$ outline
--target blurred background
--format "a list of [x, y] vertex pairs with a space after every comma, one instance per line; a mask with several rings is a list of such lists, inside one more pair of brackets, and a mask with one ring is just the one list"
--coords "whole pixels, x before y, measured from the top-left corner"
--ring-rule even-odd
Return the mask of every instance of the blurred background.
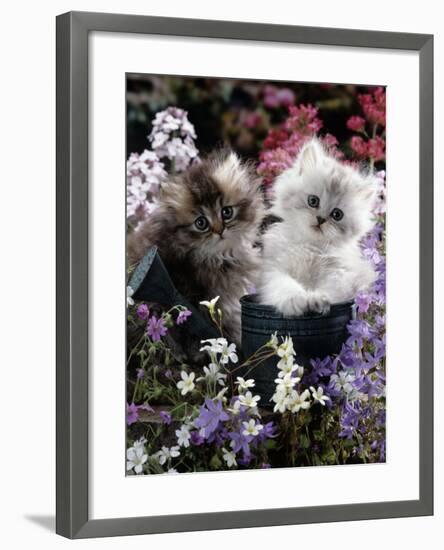
[[130, 73], [127, 77], [127, 156], [131, 153], [141, 153], [147, 146], [147, 135], [151, 132], [153, 119], [156, 113], [171, 105], [175, 105], [187, 111], [189, 120], [195, 126], [197, 137], [195, 143], [201, 155], [218, 145], [225, 144], [229, 145], [246, 158], [257, 159], [269, 130], [278, 127], [288, 116], [288, 110], [291, 105], [311, 105], [317, 109], [319, 118], [323, 123], [321, 134], [333, 134], [342, 147], [351, 134], [346, 122], [352, 115], [361, 113], [359, 95], [372, 93], [375, 88], [365, 86], [292, 82], [285, 82], [147, 75]]

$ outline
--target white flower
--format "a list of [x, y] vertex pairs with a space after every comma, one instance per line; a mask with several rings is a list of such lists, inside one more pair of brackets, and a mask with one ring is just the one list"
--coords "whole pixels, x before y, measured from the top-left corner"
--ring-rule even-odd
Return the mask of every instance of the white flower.
[[283, 377], [279, 377], [275, 379], [276, 391], [280, 392], [289, 393], [293, 388], [300, 380], [299, 378], [293, 377], [291, 373], [286, 373]]
[[233, 342], [229, 345], [226, 343], [222, 345], [222, 347], [220, 361], [223, 364], [227, 364], [230, 360], [233, 364], [238, 362], [238, 357], [236, 353], [236, 346]]
[[215, 309], [215, 305], [219, 299], [221, 297], [217, 296], [216, 297], [209, 301], [200, 301], [199, 303], [204, 306], [208, 308], [209, 311], [211, 316], [214, 316]]
[[319, 402], [321, 405], [325, 406], [326, 401], [330, 400], [329, 396], [325, 395], [322, 387], [318, 387], [317, 391], [313, 386], [309, 386], [312, 393], [312, 396], [315, 402]]
[[138, 474], [142, 473], [143, 469], [143, 464], [147, 461], [148, 457], [146, 453], [143, 445], [139, 445], [128, 448], [126, 453], [127, 459], [126, 467], [127, 471], [134, 469], [134, 473]]
[[278, 356], [287, 360], [290, 356], [294, 356], [295, 354], [292, 338], [287, 336], [283, 341], [278, 347], [277, 352]]
[[153, 455], [158, 461], [160, 465], [164, 465], [170, 458], [175, 458], [181, 455], [180, 454], [179, 446], [176, 446], [169, 448], [165, 446], [162, 446], [161, 450], [156, 453]]
[[232, 414], [236, 416], [237, 415], [240, 413], [241, 409], [240, 410], [241, 404], [241, 402], [237, 399], [233, 404], [231, 408], [228, 409]]
[[275, 403], [274, 409], [274, 412], [278, 412], [282, 413], [286, 411], [288, 400], [289, 399], [286, 391], [276, 391], [273, 395], [271, 400]]
[[177, 438], [177, 442], [179, 446], [182, 446], [186, 448], [190, 446], [189, 442], [191, 437], [190, 432], [190, 427], [184, 424], [180, 428], [180, 429], [175, 431], [175, 434]]
[[186, 169], [190, 163], [197, 157], [198, 152], [194, 143], [196, 137], [196, 133], [194, 127], [188, 120], [186, 111], [179, 108], [170, 106], [163, 111], [157, 113], [152, 124], [153, 126], [151, 134], [148, 136], [153, 148], [157, 154], [159, 158], [167, 157], [174, 160], [174, 167], [176, 171], [180, 172]]
[[203, 340], [202, 339], [201, 344], [208, 343], [200, 348], [200, 351], [207, 351], [209, 354], [214, 353], [212, 354], [222, 353], [222, 352], [224, 348], [227, 344], [227, 340], [224, 338], [218, 338], [214, 339], [209, 339]]
[[275, 350], [277, 350], [278, 344], [277, 332], [276, 332], [272, 334], [270, 339], [267, 343], [266, 346], [271, 348]]
[[145, 437], [141, 437], [141, 438], [137, 440], [133, 443], [133, 447], [135, 448], [142, 447], [146, 444], [147, 440]]
[[302, 378], [302, 377], [304, 373], [304, 367], [302, 366], [296, 365], [297, 367], [295, 372], [296, 372], [297, 377]]
[[154, 208], [154, 203], [158, 195], [161, 183], [166, 179], [167, 175], [163, 164], [159, 159], [157, 155], [152, 151], [145, 150], [142, 154], [132, 153], [127, 162], [127, 216], [136, 227]]
[[128, 286], [127, 287], [127, 306], [131, 306], [135, 303], [133, 298], [132, 297], [134, 293], [134, 289], [132, 287]]
[[215, 398], [216, 401], [220, 400], [226, 403], [227, 399], [226, 400], [225, 394], [228, 390], [228, 387], [225, 387], [219, 391]]
[[246, 380], [245, 379], [241, 377], [237, 377], [237, 381], [234, 383], [238, 385], [240, 391], [247, 390], [255, 386], [255, 381], [254, 379], [250, 379]]
[[223, 386], [227, 377], [227, 375], [220, 372], [220, 369], [218, 365], [214, 363], [210, 363], [208, 367], [203, 367], [204, 372], [205, 376], [197, 379], [198, 381], [205, 380], [210, 382], [217, 383]]
[[244, 429], [242, 433], [244, 435], [249, 436], [249, 435], [253, 436], [257, 436], [262, 429], [263, 429], [263, 425], [256, 423], [254, 419], [251, 419], [247, 422], [242, 422]]
[[222, 450], [223, 454], [223, 458], [229, 468], [230, 468], [237, 465], [236, 456], [236, 454], [232, 451], [228, 451], [227, 449], [223, 448]]
[[281, 371], [285, 373], [292, 372], [298, 368], [298, 365], [294, 363], [294, 357], [293, 355], [289, 355], [287, 356], [283, 356], [280, 360], [277, 365], [277, 368]]
[[296, 413], [301, 409], [308, 409], [310, 406], [310, 402], [306, 400], [311, 396], [309, 390], [305, 390], [301, 395], [297, 391], [293, 391], [289, 397], [287, 405], [288, 408], [291, 412]]
[[244, 394], [239, 395], [239, 400], [240, 404], [245, 406], [249, 408], [253, 408], [257, 406], [258, 401], [260, 400], [260, 396], [256, 395], [257, 396], [253, 396], [251, 392], [249, 391], [248, 391]]
[[195, 387], [194, 381], [195, 377], [195, 373], [193, 372], [192, 372], [188, 375], [185, 371], [181, 371], [181, 376], [182, 380], [177, 383], [177, 388], [181, 390], [181, 395], [185, 395], [190, 392], [192, 392]]
[[354, 389], [351, 382], [354, 382], [355, 378], [352, 374], [348, 373], [345, 371], [341, 371], [337, 374], [331, 375], [330, 379], [334, 384], [334, 388], [338, 391], [342, 391], [347, 394], [351, 394]]
[[151, 141], [153, 149], [159, 148], [163, 145], [168, 141], [169, 136], [167, 133], [161, 132], [156, 132], [152, 137], [152, 141]]

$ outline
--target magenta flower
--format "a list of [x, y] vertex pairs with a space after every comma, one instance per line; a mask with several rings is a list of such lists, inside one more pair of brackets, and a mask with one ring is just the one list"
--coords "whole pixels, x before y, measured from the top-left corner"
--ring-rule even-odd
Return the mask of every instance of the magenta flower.
[[258, 127], [262, 122], [262, 115], [258, 112], [246, 112], [241, 119], [241, 123], [243, 123], [246, 127], [250, 129]]
[[270, 85], [266, 85], [264, 91], [264, 105], [268, 108], [287, 107], [294, 104], [295, 100], [295, 96], [293, 91], [288, 88], [280, 88]]
[[358, 99], [367, 120], [374, 124], [376, 124], [385, 127], [386, 121], [386, 97], [384, 88], [378, 87], [372, 93], [359, 95]]
[[351, 147], [356, 154], [357, 156], [362, 158], [367, 157], [368, 153], [368, 146], [367, 144], [362, 137], [358, 136], [354, 136], [351, 138], [350, 145]]
[[138, 317], [142, 320], [147, 320], [149, 316], [149, 309], [147, 305], [145, 304], [140, 304], [137, 309], [136, 312]]
[[365, 127], [365, 119], [359, 116], [351, 116], [347, 121], [347, 127], [352, 130], [355, 131], [363, 131]]
[[177, 325], [181, 325], [186, 322], [188, 318], [192, 315], [192, 312], [190, 310], [186, 309], [181, 311], [180, 311], [177, 317], [176, 322]]
[[139, 418], [138, 407], [133, 403], [129, 404], [127, 404], [127, 425], [129, 426], [138, 421]]
[[167, 333], [167, 328], [164, 324], [163, 318], [158, 319], [154, 314], [148, 322], [146, 331], [153, 341], [160, 341], [161, 337], [165, 336]]
[[374, 159], [375, 162], [385, 159], [385, 141], [381, 137], [377, 136], [376, 137], [368, 141], [368, 156]]

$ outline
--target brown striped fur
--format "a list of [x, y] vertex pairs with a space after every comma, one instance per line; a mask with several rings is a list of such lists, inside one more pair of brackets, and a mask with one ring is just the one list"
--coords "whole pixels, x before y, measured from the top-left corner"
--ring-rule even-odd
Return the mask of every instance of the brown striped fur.
[[[223, 325], [228, 337], [239, 344], [240, 337], [240, 297], [247, 293], [248, 285], [255, 284], [258, 268], [258, 251], [255, 245], [264, 213], [263, 199], [260, 185], [251, 166], [243, 162], [231, 151], [224, 150], [213, 153], [205, 159], [189, 168], [186, 172], [170, 179], [162, 186], [157, 207], [146, 222], [128, 237], [128, 257], [130, 264], [137, 263], [151, 246], [157, 245], [161, 256], [177, 289], [194, 304], [220, 296], [219, 304], [223, 312]], [[207, 232], [198, 232], [194, 222], [200, 216], [205, 216], [209, 225]], [[235, 213], [232, 220], [223, 222], [221, 214], [221, 209], [227, 206], [233, 207]]]

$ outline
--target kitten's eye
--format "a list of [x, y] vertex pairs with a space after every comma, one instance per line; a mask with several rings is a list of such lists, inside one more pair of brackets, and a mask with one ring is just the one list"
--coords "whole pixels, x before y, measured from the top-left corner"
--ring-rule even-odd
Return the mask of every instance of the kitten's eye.
[[221, 214], [222, 220], [227, 221], [231, 220], [233, 218], [234, 210], [233, 212], [233, 207], [229, 206], [226, 206], [221, 209]]
[[320, 201], [319, 197], [315, 195], [309, 195], [307, 200], [308, 204], [311, 208], [315, 208], [319, 207]]
[[338, 208], [334, 208], [330, 214], [332, 218], [336, 221], [340, 221], [343, 218], [344, 214], [342, 210]]
[[204, 216], [199, 216], [194, 222], [194, 224], [197, 230], [202, 231], [202, 232], [207, 230], [209, 226], [209, 224], [207, 218]]

